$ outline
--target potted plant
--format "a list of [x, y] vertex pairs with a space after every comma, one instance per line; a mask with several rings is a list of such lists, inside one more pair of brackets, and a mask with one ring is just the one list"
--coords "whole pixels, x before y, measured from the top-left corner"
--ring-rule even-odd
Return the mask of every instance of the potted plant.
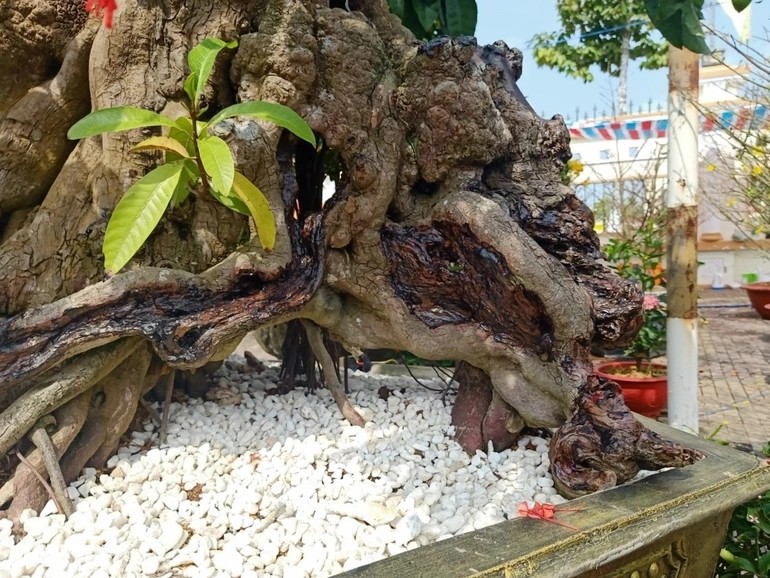
[[612, 380], [620, 385], [627, 405], [631, 410], [649, 417], [658, 417], [667, 402], [667, 369], [665, 365], [650, 361], [665, 352], [666, 342], [666, 304], [660, 297], [647, 293], [644, 297], [644, 323], [634, 340], [624, 352], [631, 360], [605, 362], [597, 365], [597, 375]]
[[645, 293], [643, 307], [644, 323], [633, 341], [625, 351], [627, 360], [606, 362], [597, 365], [597, 375], [613, 380], [621, 386], [626, 403], [631, 410], [653, 418], [659, 416], [667, 401], [667, 373], [665, 365], [651, 362], [654, 358], [664, 354], [666, 347], [666, 312], [665, 293], [656, 294], [655, 291], [665, 287], [665, 279], [661, 262], [663, 253], [662, 238], [654, 221], [648, 218], [631, 239], [612, 239], [605, 248], [607, 258], [621, 276], [635, 280]]
[[747, 293], [750, 301], [752, 305], [762, 318], [766, 319], [770, 319], [770, 281], [760, 281], [744, 285], [742, 287]]

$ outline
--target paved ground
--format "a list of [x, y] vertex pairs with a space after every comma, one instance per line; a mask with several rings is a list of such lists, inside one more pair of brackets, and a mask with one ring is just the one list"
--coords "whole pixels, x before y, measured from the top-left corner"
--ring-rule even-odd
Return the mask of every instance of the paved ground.
[[706, 436], [722, 425], [716, 437], [743, 449], [759, 452], [764, 444], [770, 441], [770, 320], [763, 320], [749, 305], [744, 291], [727, 289], [722, 291], [704, 290], [699, 301], [699, 313], [703, 319], [699, 327], [700, 357], [700, 434]]

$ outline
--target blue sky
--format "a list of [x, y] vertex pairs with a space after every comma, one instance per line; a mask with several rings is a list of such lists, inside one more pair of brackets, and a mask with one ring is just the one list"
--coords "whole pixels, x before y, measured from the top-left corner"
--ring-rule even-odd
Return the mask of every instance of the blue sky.
[[[595, 105], [599, 111], [611, 109], [616, 81], [596, 70], [594, 83], [586, 84], [579, 80], [570, 78], [550, 69], [537, 67], [527, 44], [535, 33], [558, 30], [558, 20], [555, 6], [557, 0], [539, 0], [525, 3], [517, 0], [478, 0], [478, 20], [476, 35], [480, 43], [487, 44], [502, 39], [510, 46], [520, 48], [524, 53], [524, 72], [519, 84], [522, 91], [528, 98], [534, 109], [548, 117], [557, 113], [574, 118], [576, 106], [590, 113]], [[635, 108], [640, 104], [647, 106], [648, 100], [665, 105], [667, 90], [666, 70], [652, 71], [640, 70], [632, 65], [629, 81], [629, 97]], [[770, 0], [754, 0], [752, 8], [752, 34], [760, 36], [766, 28], [770, 28]], [[707, 0], [705, 14], [708, 21], [714, 13], [716, 29], [733, 32], [732, 27], [719, 8], [709, 8], [713, 1]]]

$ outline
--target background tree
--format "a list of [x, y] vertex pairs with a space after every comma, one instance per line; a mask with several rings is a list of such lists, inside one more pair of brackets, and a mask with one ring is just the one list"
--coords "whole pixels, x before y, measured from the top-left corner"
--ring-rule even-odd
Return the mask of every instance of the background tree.
[[618, 79], [617, 105], [619, 115], [628, 113], [627, 85], [630, 61], [638, 61], [642, 69], [657, 69], [666, 65], [667, 45], [658, 38], [654, 27], [647, 14], [644, 0], [621, 0], [617, 2], [605, 2], [601, 0], [557, 0], [557, 11], [562, 30], [536, 34], [531, 41], [536, 63], [540, 66], [546, 66], [587, 82], [593, 81], [594, 75], [590, 68], [597, 66], [602, 72]]
[[704, 137], [708, 145], [702, 163], [704, 169], [703, 180], [700, 190], [712, 209], [718, 212], [720, 216], [734, 224], [742, 237], [761, 236], [770, 238], [770, 125], [767, 121], [770, 109], [770, 59], [767, 55], [770, 42], [768, 35], [752, 38], [750, 45], [717, 31], [712, 31], [719, 41], [737, 53], [748, 66], [748, 71], [743, 76], [741, 85], [734, 94], [733, 119], [743, 119], [739, 122], [725, 121], [719, 112], [700, 105], [702, 115], [710, 119], [714, 129]]

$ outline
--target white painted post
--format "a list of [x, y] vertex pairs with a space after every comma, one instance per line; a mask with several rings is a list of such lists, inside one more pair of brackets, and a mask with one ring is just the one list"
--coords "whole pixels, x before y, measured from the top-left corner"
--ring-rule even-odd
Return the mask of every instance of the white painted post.
[[668, 142], [667, 241], [667, 296], [668, 422], [674, 427], [697, 435], [699, 426], [698, 411], [697, 269], [697, 229], [698, 213], [697, 200], [698, 178], [698, 112], [696, 107], [699, 91], [699, 56], [687, 50], [669, 46]]

